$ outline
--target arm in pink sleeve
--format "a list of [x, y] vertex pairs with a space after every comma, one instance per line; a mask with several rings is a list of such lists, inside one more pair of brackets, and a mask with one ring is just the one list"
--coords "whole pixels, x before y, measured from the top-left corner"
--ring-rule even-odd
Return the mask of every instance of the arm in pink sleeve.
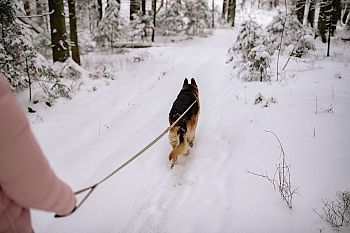
[[20, 205], [27, 208], [35, 208], [54, 212], [62, 215], [70, 213], [75, 206], [76, 200], [72, 190], [54, 174], [35, 139], [30, 129], [29, 124], [25, 116], [10, 89], [3, 76], [0, 73], [0, 184], [1, 188], [8, 197]]

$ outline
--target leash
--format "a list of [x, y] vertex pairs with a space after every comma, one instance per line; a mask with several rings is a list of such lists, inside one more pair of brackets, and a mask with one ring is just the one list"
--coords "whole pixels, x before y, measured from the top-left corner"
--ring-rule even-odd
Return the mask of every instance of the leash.
[[69, 213], [65, 215], [57, 215], [57, 213], [54, 217], [56, 218], [69, 216], [70, 215], [80, 208], [81, 206], [93, 192], [98, 186], [107, 180], [111, 177], [129, 164], [134, 160], [144, 153], [146, 151], [158, 141], [173, 127], [179, 122], [190, 109], [197, 101], [196, 99], [176, 121], [165, 130], [157, 137], [150, 143], [138, 152], [128, 160], [108, 175], [104, 178], [102, 179], [98, 182], [92, 185], [75, 192], [74, 194], [77, 195], [85, 192], [88, 191], [88, 192], [84, 197], [79, 204], [77, 204], [75, 208]]

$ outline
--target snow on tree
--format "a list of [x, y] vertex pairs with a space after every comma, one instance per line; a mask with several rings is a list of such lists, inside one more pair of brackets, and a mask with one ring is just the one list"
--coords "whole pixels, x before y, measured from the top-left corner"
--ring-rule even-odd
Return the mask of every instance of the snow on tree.
[[160, 34], [168, 36], [170, 35], [174, 35], [178, 34], [183, 31], [184, 31], [186, 23], [184, 19], [184, 8], [182, 4], [178, 1], [176, 0], [171, 1], [173, 2], [167, 3], [169, 4], [167, 8], [163, 11], [160, 11], [157, 16], [157, 28]]
[[69, 98], [70, 96], [70, 88], [66, 85], [62, 83], [62, 80], [56, 72], [52, 68], [45, 58], [34, 49], [32, 40], [26, 28], [15, 20], [15, 9], [19, 9], [15, 1], [9, 0], [0, 0], [0, 8], [2, 9], [0, 12], [1, 25], [0, 42], [0, 71], [9, 80], [10, 84], [14, 90], [19, 91], [29, 88], [30, 98], [31, 99], [31, 94], [32, 86], [40, 87], [45, 94], [44, 101], [51, 101], [55, 98], [62, 96]]
[[105, 12], [105, 15], [103, 16], [94, 32], [94, 38], [96, 41], [98, 45], [103, 46], [101, 47], [107, 46], [107, 42], [112, 47], [113, 47], [113, 43], [122, 38], [125, 38], [126, 33], [125, 28], [127, 24], [125, 19], [120, 15], [120, 7], [118, 3], [114, 0], [110, 0]]
[[152, 17], [146, 14], [143, 14], [142, 10], [132, 16], [133, 20], [130, 21], [128, 31], [129, 36], [129, 40], [130, 40], [133, 42], [140, 40], [144, 41], [144, 37], [148, 36], [147, 35], [146, 31], [148, 27], [153, 27], [152, 21]]
[[56, 62], [54, 61], [64, 62], [69, 56], [69, 48], [67, 38], [66, 25], [64, 11], [64, 5], [63, 0], [49, 0], [49, 11], [54, 13], [50, 14], [50, 19], [51, 39], [52, 43], [51, 43], [53, 55], [53, 61]]
[[245, 81], [270, 81], [270, 71], [271, 56], [274, 51], [271, 47], [267, 36], [259, 24], [251, 19], [250, 19], [243, 22], [239, 33], [235, 43], [234, 43], [233, 47], [229, 49], [229, 62], [234, 62], [234, 67], [237, 72], [238, 77]]
[[185, 0], [184, 3], [185, 11], [184, 15], [186, 18], [187, 23], [185, 28], [186, 34], [195, 36], [199, 33], [204, 31], [204, 29], [210, 28], [211, 24], [211, 12], [208, 5], [207, 1], [203, 0]]
[[282, 51], [285, 50], [289, 52], [293, 56], [299, 57], [303, 57], [308, 54], [309, 50], [315, 50], [315, 48], [312, 29], [308, 26], [305, 26], [300, 22], [295, 14], [288, 14], [287, 17], [284, 13], [280, 12], [273, 19], [271, 23], [266, 27], [266, 31], [269, 33], [270, 37], [272, 43], [277, 50], [281, 40], [281, 36], [283, 29], [283, 24], [286, 19], [286, 22], [284, 27], [282, 47]]

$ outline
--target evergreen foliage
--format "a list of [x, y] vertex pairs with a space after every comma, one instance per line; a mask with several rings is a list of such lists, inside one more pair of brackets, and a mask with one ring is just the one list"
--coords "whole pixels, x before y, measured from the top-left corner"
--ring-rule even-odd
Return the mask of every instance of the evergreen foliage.
[[51, 67], [45, 58], [34, 49], [32, 41], [29, 34], [23, 26], [15, 21], [15, 10], [17, 6], [13, 0], [0, 0], [0, 8], [2, 9], [0, 12], [1, 27], [0, 42], [0, 72], [3, 73], [10, 83], [13, 89], [19, 91], [29, 87], [29, 85], [34, 83], [40, 86], [49, 99], [55, 98], [61, 96], [68, 96], [69, 89], [65, 85], [61, 83], [61, 80]]
[[313, 32], [311, 28], [307, 26], [303, 26], [300, 22], [295, 14], [288, 14], [287, 17], [284, 13], [280, 12], [273, 19], [271, 23], [266, 27], [266, 30], [269, 34], [272, 43], [276, 50], [279, 46], [281, 41], [281, 36], [283, 29], [283, 24], [285, 21], [282, 44], [281, 47], [282, 51], [286, 50], [290, 52], [292, 56], [300, 57], [304, 57], [311, 50], [315, 50], [315, 47], [313, 37]]
[[194, 36], [198, 35], [202, 33], [211, 26], [211, 12], [209, 8], [208, 3], [204, 0], [186, 0], [181, 3], [175, 0], [171, 2], [166, 10], [160, 12], [157, 18], [157, 27], [162, 35], [174, 35], [182, 33], [189, 35]]
[[270, 42], [262, 29], [258, 23], [250, 19], [243, 22], [239, 33], [235, 43], [234, 43], [233, 47], [229, 49], [229, 62], [233, 61], [237, 57], [239, 61], [238, 74], [241, 79], [245, 81], [270, 81], [270, 76], [269, 72], [271, 60], [271, 56], [274, 51], [270, 46]]
[[128, 30], [129, 36], [129, 40], [131, 40], [133, 42], [138, 40], [142, 40], [142, 42], [147, 35], [147, 29], [153, 27], [152, 18], [152, 17], [146, 14], [144, 15], [142, 11], [140, 11], [136, 14], [132, 14], [134, 15], [132, 16], [133, 20], [130, 21]]
[[183, 5], [178, 2], [180, 1], [173, 1], [169, 3], [169, 5], [166, 10], [160, 12], [157, 16], [157, 28], [159, 31], [161, 35], [165, 35], [167, 36], [179, 34], [181, 32], [183, 32], [185, 27], [186, 23], [184, 19], [184, 9]]
[[126, 33], [125, 28], [127, 24], [125, 19], [124, 18], [120, 16], [120, 8], [118, 3], [114, 0], [110, 0], [104, 16], [102, 18], [94, 32], [94, 38], [96, 41], [98, 45], [103, 47], [108, 45], [113, 46], [113, 43], [117, 41], [118, 39], [125, 38]]
[[185, 20], [187, 21], [185, 29], [186, 34], [195, 36], [204, 31], [204, 29], [210, 28], [211, 22], [211, 14], [207, 1], [203, 0], [188, 0], [186, 1], [185, 2], [185, 10], [184, 15], [186, 18]]

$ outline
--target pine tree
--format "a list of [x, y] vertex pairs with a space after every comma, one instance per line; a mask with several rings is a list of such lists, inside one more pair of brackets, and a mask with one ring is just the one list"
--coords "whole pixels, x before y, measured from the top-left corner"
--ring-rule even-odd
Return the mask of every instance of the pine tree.
[[12, 0], [0, 0], [0, 30], [0, 72], [4, 74], [9, 81], [12, 87], [16, 90], [23, 90], [29, 87], [30, 91], [33, 83], [40, 86], [49, 99], [55, 98], [61, 95], [62, 96], [69, 97], [69, 88], [62, 84], [60, 78], [53, 70], [45, 58], [35, 51], [31, 37], [28, 31], [23, 25], [16, 22], [15, 17], [16, 3]]
[[126, 21], [120, 15], [120, 8], [118, 3], [114, 0], [109, 0], [109, 5], [106, 9], [105, 15], [102, 18], [98, 25], [98, 26], [94, 32], [94, 38], [100, 46], [107, 46], [106, 42], [108, 42], [110, 46], [111, 50], [113, 47], [113, 43], [117, 40], [122, 38], [125, 37], [126, 31], [125, 33], [125, 29]]
[[186, 1], [185, 2], [185, 11], [184, 15], [186, 18], [187, 24], [185, 30], [188, 35], [196, 35], [200, 32], [201, 32], [210, 27], [211, 23], [210, 24], [211, 14], [208, 5], [208, 3], [204, 0], [198, 0], [190, 1], [192, 0], [188, 0]]
[[245, 81], [270, 81], [270, 76], [269, 72], [271, 60], [271, 56], [274, 52], [268, 48], [269, 42], [264, 32], [258, 23], [250, 19], [242, 23], [241, 28], [233, 47], [229, 49], [229, 63], [239, 58], [239, 61], [235, 64], [238, 64], [238, 74], [239, 78]]
[[138, 13], [140, 10], [140, 0], [130, 0], [130, 20], [133, 20], [133, 15]]
[[184, 8], [182, 4], [180, 4], [177, 0], [175, 1], [171, 1], [168, 6], [164, 11], [160, 11], [157, 17], [157, 27], [162, 35], [174, 35], [178, 34], [183, 31], [184, 31], [186, 23], [185, 21], [184, 14]]

